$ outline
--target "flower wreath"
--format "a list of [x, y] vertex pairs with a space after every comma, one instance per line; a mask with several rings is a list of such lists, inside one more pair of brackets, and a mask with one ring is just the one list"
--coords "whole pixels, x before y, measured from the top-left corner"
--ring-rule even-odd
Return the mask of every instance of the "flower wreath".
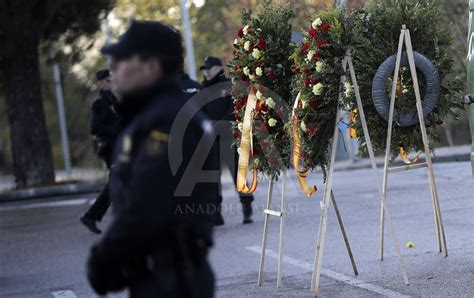
[[292, 87], [294, 94], [298, 94], [294, 106], [292, 122], [293, 148], [293, 162], [295, 169], [298, 173], [300, 185], [308, 197], [316, 191], [316, 187], [309, 187], [304, 179], [308, 170], [312, 170], [319, 166], [323, 169], [324, 176], [329, 162], [330, 141], [333, 137], [334, 128], [339, 101], [341, 75], [343, 74], [342, 67], [342, 60], [345, 53], [341, 41], [342, 37], [341, 10], [334, 9], [317, 15], [308, 30], [303, 33], [303, 42], [294, 52], [292, 56], [294, 63], [293, 70], [295, 75]]
[[253, 138], [250, 157], [254, 171], [265, 174], [271, 177], [277, 177], [281, 169], [289, 167], [290, 147], [289, 148], [290, 138], [285, 128], [290, 110], [289, 105], [291, 98], [290, 86], [291, 82], [291, 63], [288, 58], [292, 53], [291, 38], [291, 29], [290, 20], [294, 16], [288, 5], [275, 5], [266, 1], [255, 18], [251, 16], [251, 10], [244, 11], [242, 18], [243, 27], [238, 31], [237, 37], [234, 41], [233, 59], [229, 63], [229, 75], [232, 79], [233, 85], [234, 113], [235, 119], [233, 123], [235, 142], [240, 154], [245, 112], [250, 96], [256, 101], [252, 116], [251, 134]]

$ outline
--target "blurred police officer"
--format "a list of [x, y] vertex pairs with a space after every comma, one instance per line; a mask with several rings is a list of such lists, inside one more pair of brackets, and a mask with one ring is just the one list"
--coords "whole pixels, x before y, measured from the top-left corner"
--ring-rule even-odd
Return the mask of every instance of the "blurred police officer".
[[[213, 152], [220, 157], [220, 164], [219, 169], [222, 170], [224, 165], [230, 170], [234, 181], [234, 185], [236, 185], [237, 169], [238, 159], [237, 148], [232, 145], [233, 141], [233, 136], [231, 122], [233, 119], [233, 101], [230, 94], [222, 96], [211, 101], [203, 108], [210, 119], [214, 121], [220, 143], [215, 145]], [[210, 56], [205, 58], [200, 68], [205, 78], [202, 84], [204, 89], [205, 88], [221, 83], [231, 81], [225, 76], [222, 61], [216, 57]], [[245, 224], [254, 222], [251, 218], [252, 214], [252, 207], [253, 195], [247, 195], [239, 194], [244, 217], [242, 222]], [[224, 221], [220, 212], [216, 214], [216, 225], [223, 225]], [[222, 202], [221, 190], [219, 190], [220, 197], [219, 202]]]
[[[212, 126], [204, 116], [196, 112], [187, 102], [189, 95], [183, 92], [179, 80], [179, 72], [183, 57], [183, 51], [180, 34], [162, 23], [147, 21], [134, 21], [116, 44], [106, 45], [101, 52], [109, 56], [114, 91], [119, 97], [119, 108], [126, 125], [117, 142], [114, 155], [116, 162], [111, 172], [110, 183], [111, 198], [113, 203], [114, 219], [100, 242], [93, 246], [88, 262], [88, 279], [97, 293], [102, 295], [128, 286], [130, 297], [213, 297], [214, 277], [207, 260], [207, 252], [212, 243], [211, 235], [213, 223], [212, 218], [205, 208], [215, 200], [202, 182], [183, 189], [180, 185], [189, 183], [192, 176], [196, 178], [200, 175], [193, 174], [202, 163], [199, 156], [202, 152], [195, 153], [202, 143], [209, 143], [212, 138]], [[185, 130], [174, 130], [175, 122], [184, 123], [184, 118], [191, 119]], [[181, 137], [183, 142], [173, 146]]]
[[[91, 109], [91, 133], [93, 137], [94, 145], [97, 153], [105, 162], [109, 171], [112, 165], [112, 158], [115, 141], [121, 129], [120, 121], [120, 117], [118, 113], [118, 104], [117, 100], [111, 91], [111, 83], [109, 69], [101, 70], [96, 73], [96, 78], [99, 84], [100, 90], [96, 99], [93, 103]], [[110, 205], [108, 181], [105, 186], [93, 204], [89, 209], [80, 219], [83, 224], [93, 232], [98, 234], [102, 232], [96, 227], [96, 222], [101, 221], [103, 217]]]

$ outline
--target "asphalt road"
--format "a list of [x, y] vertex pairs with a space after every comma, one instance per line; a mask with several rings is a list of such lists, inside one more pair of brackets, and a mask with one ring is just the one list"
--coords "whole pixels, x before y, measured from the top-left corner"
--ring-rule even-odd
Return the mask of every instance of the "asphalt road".
[[[421, 170], [392, 174], [389, 180], [388, 203], [408, 270], [410, 285], [406, 286], [402, 279], [390, 237], [386, 235], [386, 257], [384, 261], [378, 261], [378, 223], [380, 200], [372, 171], [368, 169], [336, 172], [335, 176], [334, 191], [347, 231], [360, 274], [354, 278], [333, 210], [329, 214], [329, 221], [320, 292], [320, 297], [374, 297], [379, 296], [474, 297], [474, 186], [469, 162], [435, 164], [435, 169], [449, 252], [447, 259], [436, 251], [434, 220], [426, 170]], [[99, 238], [85, 230], [78, 222], [78, 218], [92, 200], [88, 197], [60, 198], [31, 202], [0, 204], [0, 297], [96, 297], [87, 284], [84, 274], [84, 264], [90, 245]], [[262, 287], [256, 285], [263, 224], [263, 211], [268, 183], [263, 181], [256, 192], [255, 223], [243, 226], [237, 197], [229, 180], [224, 187], [226, 224], [215, 231], [215, 246], [209, 256], [217, 277], [217, 297], [289, 297], [311, 297], [309, 288], [319, 220], [322, 191], [311, 198], [303, 197], [294, 180], [288, 183], [283, 286], [278, 289], [276, 284], [279, 220], [271, 217], [264, 282]], [[321, 175], [315, 174], [310, 177], [322, 190]], [[274, 190], [275, 208], [279, 202], [279, 183]], [[413, 241], [415, 248], [406, 248], [405, 243]], [[124, 292], [108, 297], [127, 297]], [[110, 220], [108, 216], [102, 226], [106, 226]]]

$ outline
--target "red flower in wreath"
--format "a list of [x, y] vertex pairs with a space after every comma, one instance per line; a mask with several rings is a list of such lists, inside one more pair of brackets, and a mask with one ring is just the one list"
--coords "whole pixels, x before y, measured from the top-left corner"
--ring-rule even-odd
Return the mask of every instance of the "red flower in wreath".
[[331, 27], [332, 26], [328, 23], [323, 23], [320, 27], [321, 32], [325, 32], [329, 30]]
[[318, 61], [320, 58], [320, 54], [321, 53], [317, 52], [312, 56], [312, 60], [314, 61]]
[[318, 105], [317, 101], [315, 100], [310, 100], [309, 102], [309, 106], [314, 109], [316, 109]]
[[266, 140], [260, 140], [259, 143], [260, 147], [265, 148], [268, 144], [264, 141]]
[[237, 35], [238, 35], [239, 38], [243, 38], [244, 34], [243, 33], [243, 28], [240, 28]]
[[267, 125], [263, 122], [262, 122], [259, 128], [260, 128], [261, 131], [265, 133], [269, 133], [269, 129]]
[[263, 49], [266, 47], [266, 41], [264, 39], [260, 38], [257, 43], [257, 47], [262, 50]]
[[317, 125], [315, 124], [313, 125], [309, 128], [309, 131], [310, 135], [315, 136], [317, 131]]
[[444, 121], [439, 119], [436, 121], [437, 126], [438, 125], [443, 125]]
[[268, 76], [270, 80], [274, 81], [277, 80], [277, 76], [276, 75], [271, 68], [268, 72]]
[[233, 67], [233, 71], [235, 72], [239, 72], [240, 69], [239, 69], [238, 65], [234, 65]]
[[308, 31], [309, 36], [313, 39], [317, 39], [319, 35], [318, 34], [317, 30], [311, 27]]
[[309, 43], [304, 43], [303, 45], [302, 43], [301, 52], [301, 53], [306, 54], [307, 54], [307, 53], [309, 49], [309, 45], [310, 47]]
[[304, 67], [303, 72], [304, 74], [308, 74], [309, 70], [309, 67]]
[[278, 164], [278, 160], [274, 155], [270, 155], [268, 158], [268, 163], [274, 165]]
[[318, 41], [318, 46], [319, 48], [329, 44], [327, 40], [323, 39], [322, 39]]
[[237, 129], [234, 133], [234, 137], [237, 138], [241, 138], [241, 132], [238, 130]]
[[256, 62], [256, 65], [260, 67], [264, 67], [265, 65], [264, 61], [260, 60]]
[[310, 82], [310, 78], [308, 76], [304, 81], [304, 86], [307, 86], [305, 87], [309, 86]]

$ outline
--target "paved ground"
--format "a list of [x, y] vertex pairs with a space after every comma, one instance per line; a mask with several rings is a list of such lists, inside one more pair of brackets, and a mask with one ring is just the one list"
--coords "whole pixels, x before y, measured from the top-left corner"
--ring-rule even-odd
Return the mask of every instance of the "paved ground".
[[[379, 198], [372, 171], [368, 169], [336, 172], [334, 190], [346, 226], [360, 274], [354, 278], [332, 210], [330, 215], [320, 295], [324, 297], [367, 297], [404, 295], [434, 297], [474, 297], [474, 188], [469, 162], [435, 164], [435, 168], [448, 243], [449, 257], [445, 258], [436, 252], [433, 214], [427, 179], [426, 171], [418, 170], [390, 175], [389, 184], [389, 205], [407, 266], [411, 284], [404, 286], [394, 254], [392, 243], [387, 235], [387, 253], [384, 262], [377, 260]], [[90, 196], [0, 205], [0, 297], [95, 297], [84, 279], [84, 261], [91, 243], [99, 239], [79, 226], [77, 218], [90, 202]], [[268, 182], [262, 182], [257, 192], [255, 224], [243, 226], [236, 196], [229, 181], [225, 186], [226, 225], [215, 230], [216, 243], [210, 257], [217, 276], [217, 297], [243, 297], [247, 296], [268, 297], [310, 297], [309, 287], [320, 212], [319, 201], [322, 195], [319, 191], [311, 200], [302, 196], [294, 182], [289, 183], [287, 200], [288, 208], [285, 231], [285, 254], [283, 288], [276, 289], [276, 255], [278, 251], [278, 219], [271, 219], [264, 286], [260, 287], [256, 285], [263, 221], [262, 211]], [[412, 240], [416, 247], [408, 249], [403, 244]], [[279, 190], [275, 189], [275, 202], [279, 202]], [[311, 179], [320, 181], [321, 175], [315, 174]], [[125, 297], [124, 292], [110, 297]]]

